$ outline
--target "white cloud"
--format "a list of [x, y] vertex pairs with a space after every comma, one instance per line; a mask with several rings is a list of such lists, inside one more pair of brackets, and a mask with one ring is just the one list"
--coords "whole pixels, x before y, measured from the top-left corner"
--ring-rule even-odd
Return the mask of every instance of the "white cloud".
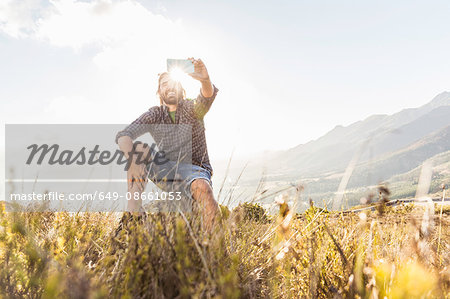
[[15, 38], [23, 38], [31, 36], [35, 33], [37, 26], [36, 21], [51, 10], [40, 0], [24, 0], [20, 1], [14, 0], [2, 0], [0, 3], [0, 32], [3, 32], [8, 35]]
[[[14, 37], [19, 37], [17, 29], [5, 31], [4, 28], [21, 28], [18, 32], [26, 32], [28, 37], [53, 46], [73, 49], [76, 54], [93, 53], [90, 57], [95, 69], [85, 69], [91, 83], [81, 86], [76, 93], [64, 94], [45, 101], [43, 111], [34, 115], [35, 123], [42, 119], [49, 123], [129, 123], [151, 106], [159, 104], [155, 97], [157, 73], [164, 71], [166, 58], [182, 58], [190, 56], [201, 56], [211, 73], [213, 80], [220, 89], [220, 99], [215, 103], [208, 119], [208, 138], [215, 152], [231, 153], [231, 147], [238, 146], [238, 150], [247, 149], [254, 151], [260, 142], [267, 143], [264, 125], [254, 121], [265, 113], [259, 104], [255, 106], [255, 101], [262, 103], [266, 96], [229, 64], [230, 58], [225, 49], [211, 43], [205, 36], [217, 37], [212, 31], [195, 32], [185, 29], [181, 20], [174, 21], [150, 11], [134, 0], [123, 1], [99, 0], [88, 2], [72, 0], [49, 0], [44, 10], [42, 4], [33, 12], [19, 9], [22, 16], [7, 14], [2, 19], [5, 25], [1, 30]], [[190, 78], [183, 83], [189, 97], [197, 96], [200, 84]], [[10, 2], [8, 7], [14, 10], [21, 5]], [[214, 66], [219, 70], [221, 74], [214, 72]]]
[[55, 0], [51, 2], [54, 7], [54, 13], [39, 21], [37, 36], [41, 38], [46, 39], [52, 44], [58, 46], [67, 46], [78, 49], [88, 44], [98, 44], [101, 46], [112, 46], [138, 38], [161, 40], [167, 39], [168, 35], [178, 34], [181, 30], [181, 26], [160, 15], [154, 14], [138, 3], [134, 1], [115, 1], [99, 0], [91, 2], [82, 2], [71, 0]]
[[117, 88], [117, 95], [125, 96], [131, 93], [136, 95], [148, 93], [148, 81], [155, 81], [157, 73], [165, 70], [165, 59], [170, 57], [181, 58], [186, 57], [188, 53], [192, 53], [194, 48], [200, 46], [194, 37], [184, 30], [181, 21], [173, 21], [161, 15], [154, 14], [136, 1], [115, 1], [99, 0], [87, 3], [73, 0], [52, 0], [54, 12], [39, 21], [36, 31], [36, 37], [42, 40], [46, 40], [52, 45], [60, 47], [70, 47], [77, 51], [82, 50], [85, 46], [96, 47], [97, 52], [91, 59], [102, 73], [102, 82], [107, 81], [110, 88]]
[[97, 48], [97, 54], [92, 58], [95, 64], [105, 70], [118, 67], [124, 67], [130, 69], [158, 62], [160, 67], [161, 55], [165, 57], [179, 55], [189, 51], [190, 46], [195, 42], [192, 36], [183, 30], [181, 21], [173, 21], [161, 15], [154, 14], [136, 1], [124, 1], [98, 0], [90, 2], [84, 2], [73, 0], [52, 0], [46, 1], [32, 0], [20, 1], [8, 0], [0, 6], [0, 30], [13, 38], [30, 37], [45, 41], [54, 46], [61, 47], [69, 47], [79, 51], [88, 46]]
[[[90, 2], [71, 0], [51, 0], [44, 2], [28, 0], [22, 3], [11, 1], [1, 7], [1, 31], [15, 38], [24, 37], [32, 38], [56, 47], [68, 47], [79, 53], [85, 49], [94, 50], [91, 59], [97, 70], [91, 73], [92, 81], [90, 88], [80, 90], [79, 94], [63, 94], [60, 99], [52, 100], [46, 111], [55, 110], [55, 103], [61, 103], [61, 99], [79, 97], [90, 98], [90, 105], [94, 102], [120, 105], [131, 100], [141, 99], [141, 104], [146, 101], [150, 104], [156, 91], [156, 74], [164, 71], [166, 58], [180, 58], [192, 56], [193, 50], [201, 45], [194, 36], [184, 30], [181, 20], [173, 21], [161, 15], [153, 13], [134, 0], [98, 0]], [[191, 93], [198, 93], [198, 85], [192, 84], [187, 91]], [[77, 101], [79, 105], [88, 105], [87, 101]], [[64, 109], [59, 114], [68, 113]], [[133, 111], [129, 106], [127, 111]], [[148, 100], [142, 100], [143, 96]]]

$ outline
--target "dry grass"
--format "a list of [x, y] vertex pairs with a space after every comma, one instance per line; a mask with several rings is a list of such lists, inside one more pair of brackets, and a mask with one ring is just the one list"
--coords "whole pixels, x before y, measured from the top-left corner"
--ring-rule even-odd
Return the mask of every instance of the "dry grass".
[[281, 200], [279, 214], [268, 218], [258, 205], [243, 205], [231, 212], [222, 207], [223, 220], [211, 236], [202, 232], [200, 220], [192, 215], [167, 214], [151, 215], [144, 221], [128, 221], [124, 229], [115, 237], [115, 230], [118, 224], [118, 214], [109, 213], [30, 213], [20, 212], [10, 213], [0, 210], [0, 297], [11, 298], [188, 298], [192, 297], [251, 298], [270, 297], [293, 298], [412, 298], [448, 298], [450, 279], [450, 245], [449, 216], [436, 214], [424, 222], [424, 208], [388, 208], [360, 215], [332, 213], [312, 207], [300, 215], [295, 215], [285, 202]]

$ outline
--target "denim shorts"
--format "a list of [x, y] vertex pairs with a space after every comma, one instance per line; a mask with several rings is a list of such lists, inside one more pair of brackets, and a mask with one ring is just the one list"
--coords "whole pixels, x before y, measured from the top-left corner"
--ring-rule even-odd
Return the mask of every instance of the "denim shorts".
[[148, 178], [158, 187], [164, 191], [169, 192], [181, 192], [182, 195], [192, 199], [192, 196], [190, 188], [193, 181], [197, 179], [203, 179], [207, 181], [212, 188], [211, 173], [207, 170], [199, 166], [190, 164], [168, 161], [161, 165], [152, 162], [147, 165]]

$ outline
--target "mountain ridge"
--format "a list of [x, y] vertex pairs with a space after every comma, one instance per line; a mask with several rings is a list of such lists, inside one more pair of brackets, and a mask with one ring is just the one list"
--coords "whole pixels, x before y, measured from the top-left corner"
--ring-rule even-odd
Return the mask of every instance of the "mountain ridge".
[[435, 96], [431, 101], [418, 107], [414, 108], [407, 108], [403, 109], [398, 112], [391, 114], [377, 114], [371, 115], [362, 120], [357, 121], [347, 126], [337, 125], [331, 130], [316, 139], [307, 142], [293, 147], [287, 150], [289, 151], [308, 144], [319, 141], [334, 133], [338, 130], [342, 132], [343, 130], [356, 129], [354, 128], [360, 126], [363, 124], [369, 123], [378, 122], [389, 117], [398, 118], [404, 115], [417, 113], [419, 110], [421, 115], [422, 115], [438, 107], [442, 106], [446, 106], [450, 105], [450, 92], [444, 91]]
[[342, 170], [360, 147], [369, 139], [375, 140], [375, 145], [371, 147], [376, 153], [365, 152], [361, 158], [362, 161], [373, 158], [378, 155], [398, 149], [421, 138], [431, 132], [449, 124], [450, 116], [450, 92], [442, 92], [436, 96], [429, 102], [417, 108], [404, 109], [391, 115], [372, 115], [361, 121], [356, 122], [346, 127], [337, 126], [332, 130], [317, 139], [281, 152], [277, 157], [270, 159], [275, 162], [268, 164], [269, 168], [277, 168], [278, 172], [282, 172], [304, 176], [318, 175], [323, 172]]

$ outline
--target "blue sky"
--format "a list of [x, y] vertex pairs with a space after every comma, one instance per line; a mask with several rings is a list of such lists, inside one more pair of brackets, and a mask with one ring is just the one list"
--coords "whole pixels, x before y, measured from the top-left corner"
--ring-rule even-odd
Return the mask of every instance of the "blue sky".
[[[0, 114], [3, 123], [129, 123], [151, 106], [156, 104], [156, 74], [164, 70], [166, 58], [200, 57], [205, 61], [213, 81], [221, 91], [206, 119], [208, 145], [212, 160], [227, 157], [233, 149], [243, 155], [266, 150], [285, 149], [319, 137], [337, 125], [347, 125], [373, 114], [394, 113], [404, 108], [421, 106], [443, 91], [450, 89], [450, 2], [444, 1], [138, 1], [13, 0], [1, 2], [0, 7]], [[189, 96], [198, 94], [198, 83], [186, 81]]]

